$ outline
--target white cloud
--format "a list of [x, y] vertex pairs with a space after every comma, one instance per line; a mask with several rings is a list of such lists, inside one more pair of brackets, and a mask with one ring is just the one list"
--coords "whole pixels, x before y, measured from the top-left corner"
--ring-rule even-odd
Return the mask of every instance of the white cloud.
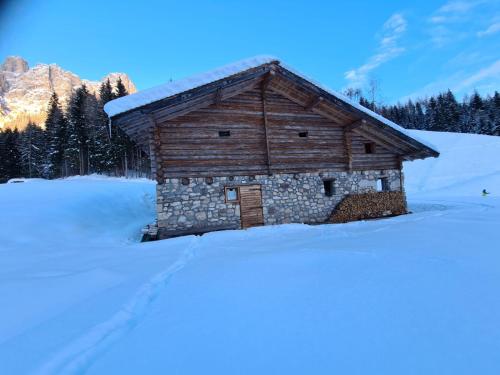
[[437, 80], [428, 84], [416, 91], [399, 99], [400, 102], [405, 102], [409, 99], [423, 98], [432, 95], [451, 89], [456, 94], [461, 95], [468, 94], [474, 90], [476, 90], [483, 94], [490, 93], [500, 86], [500, 58], [489, 65], [485, 67], [480, 68], [474, 72], [459, 71]]
[[442, 6], [439, 10], [440, 11], [444, 13], [464, 13], [470, 10], [470, 9], [483, 2], [484, 1], [458, 1], [454, 0], [456, 1], [451, 1]]
[[345, 72], [344, 76], [349, 82], [349, 87], [361, 87], [366, 83], [369, 73], [384, 63], [400, 55], [405, 49], [397, 44], [399, 40], [406, 30], [407, 26], [407, 22], [401, 13], [395, 13], [383, 24], [382, 35], [377, 49], [377, 53], [370, 57], [366, 63], [357, 68]]
[[460, 91], [465, 89], [472, 88], [477, 85], [483, 82], [487, 79], [491, 81], [492, 80], [500, 80], [500, 58], [493, 63], [489, 66], [481, 69], [475, 73], [467, 77], [457, 84], [454, 88], [455, 91]]
[[468, 16], [469, 13], [472, 9], [481, 4], [484, 3], [484, 0], [473, 1], [469, 1], [453, 0], [440, 7], [434, 14], [434, 15], [429, 18], [429, 22], [436, 24], [452, 22], [459, 20], [464, 16]]
[[488, 36], [494, 34], [498, 32], [500, 32], [500, 22], [496, 22], [492, 24], [485, 30], [477, 32], [477, 36], [480, 37]]
[[[474, 9], [480, 5], [487, 3], [489, 0], [462, 1], [464, 0], [453, 0], [448, 2], [436, 10], [427, 20], [430, 25], [428, 31], [430, 35], [431, 41], [436, 47], [441, 47], [451, 42], [459, 40], [470, 34], [471, 21], [478, 18], [478, 12]], [[465, 22], [468, 22], [467, 28], [463, 26]]]

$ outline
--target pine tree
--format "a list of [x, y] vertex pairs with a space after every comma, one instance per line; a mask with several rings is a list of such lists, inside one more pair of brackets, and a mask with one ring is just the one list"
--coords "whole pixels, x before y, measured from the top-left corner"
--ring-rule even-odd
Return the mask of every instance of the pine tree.
[[487, 104], [488, 112], [488, 134], [499, 136], [500, 134], [500, 95], [496, 90], [494, 95], [488, 99], [488, 106]]
[[427, 130], [486, 134], [495, 135], [500, 135], [500, 94], [496, 91], [493, 96], [488, 96], [484, 99], [476, 92], [470, 97], [464, 97], [463, 103], [459, 103], [450, 89], [449, 90], [426, 99], [419, 99], [415, 101], [409, 100], [404, 104], [384, 106], [374, 106], [365, 97], [360, 97], [360, 104], [407, 128], [411, 128]]
[[20, 135], [18, 144], [21, 162], [21, 167], [23, 175], [30, 178], [35, 177], [42, 177], [46, 168], [46, 158], [45, 135], [43, 129], [33, 123], [29, 123], [25, 129]]
[[425, 129], [426, 126], [425, 115], [422, 108], [422, 105], [418, 100], [415, 105], [415, 118], [413, 122], [414, 124], [414, 128], [417, 129]]
[[17, 129], [13, 130], [7, 129], [3, 134], [2, 138], [3, 138], [2, 142], [0, 146], [2, 149], [1, 153], [2, 157], [1, 161], [2, 169], [2, 180], [7, 180], [11, 178], [21, 177], [21, 170], [20, 155], [18, 146], [19, 140], [19, 133]]
[[484, 114], [484, 104], [482, 99], [480, 95], [475, 91], [470, 100], [469, 104], [470, 110], [470, 115], [469, 132], [475, 133], [477, 134], [482, 133], [482, 129], [484, 126], [483, 116]]
[[[133, 148], [133, 143], [125, 133], [118, 127], [115, 126], [111, 128], [111, 142], [110, 159], [115, 169], [115, 173], [119, 175], [127, 175], [129, 167], [129, 150]], [[120, 78], [118, 78], [116, 86], [116, 92], [115, 97], [118, 98], [128, 95], [128, 93]]]
[[6, 144], [7, 140], [7, 136], [5, 132], [0, 131], [0, 183], [5, 183], [8, 179], [7, 168], [6, 161], [8, 157], [8, 153]]
[[107, 80], [101, 84], [99, 91], [99, 99], [97, 103], [97, 111], [95, 135], [95, 140], [93, 152], [93, 160], [95, 171], [99, 173], [108, 173], [112, 171], [114, 166], [112, 159], [112, 149], [111, 140], [109, 132], [109, 119], [103, 108], [106, 103], [115, 98], [112, 87], [109, 80]]
[[64, 163], [64, 153], [66, 145], [66, 130], [67, 126], [65, 117], [59, 103], [58, 95], [54, 92], [49, 102], [47, 118], [45, 122], [47, 152], [46, 159], [46, 166], [47, 166], [45, 174], [48, 178], [57, 178], [65, 175], [63, 161]]
[[[102, 83], [99, 89], [99, 99], [102, 106], [103, 106], [108, 102], [114, 99], [115, 99], [115, 95], [113, 91], [109, 78], [106, 81]], [[120, 79], [121, 86], [124, 88], [119, 90], [124, 90], [126, 91], [124, 86], [121, 82], [121, 80]]]
[[88, 173], [89, 167], [89, 133], [87, 117], [87, 113], [85, 108], [87, 100], [88, 92], [84, 85], [75, 90], [70, 100], [67, 117], [68, 117], [68, 127], [67, 148], [65, 154], [65, 160], [70, 174], [77, 174], [84, 175]]
[[116, 96], [114, 97], [119, 98], [128, 95], [128, 92], [123, 83], [121, 79], [121, 77], [119, 77], [116, 84]]
[[430, 130], [434, 130], [439, 128], [437, 101], [433, 96], [429, 100], [426, 110], [426, 129]]

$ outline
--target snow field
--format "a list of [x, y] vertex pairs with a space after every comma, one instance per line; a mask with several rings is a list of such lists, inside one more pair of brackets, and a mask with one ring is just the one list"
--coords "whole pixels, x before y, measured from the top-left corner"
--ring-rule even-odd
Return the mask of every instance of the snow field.
[[[405, 163], [406, 185], [412, 214], [389, 219], [334, 225], [307, 226], [298, 224], [253, 228], [243, 231], [227, 231], [142, 244], [138, 242], [141, 227], [155, 218], [154, 182], [94, 177], [50, 181], [36, 180], [0, 186], [0, 374], [160, 373], [187, 374], [213, 373], [252, 374], [258, 373], [443, 374], [499, 374], [500, 328], [500, 272], [497, 233], [500, 223], [500, 203], [499, 138], [485, 136], [416, 132], [439, 147], [441, 158]], [[480, 196], [483, 187], [492, 193], [487, 197]]]

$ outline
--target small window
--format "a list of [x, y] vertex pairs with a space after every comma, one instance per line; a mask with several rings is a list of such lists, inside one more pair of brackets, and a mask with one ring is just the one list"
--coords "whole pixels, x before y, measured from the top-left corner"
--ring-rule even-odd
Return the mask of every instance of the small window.
[[304, 138], [308, 137], [308, 132], [306, 131], [302, 132], [299, 132], [298, 135], [299, 137]]
[[373, 154], [375, 151], [375, 147], [374, 143], [364, 143], [364, 147], [366, 155], [367, 154]]
[[218, 133], [220, 138], [221, 137], [230, 137], [230, 131], [228, 130], [224, 130], [226, 131], [219, 131]]
[[328, 180], [323, 180], [325, 195], [326, 196], [330, 197], [334, 195], [335, 193], [335, 187], [334, 185], [335, 181], [334, 179], [330, 179]]
[[384, 191], [389, 191], [389, 183], [388, 178], [384, 177], [384, 178], [377, 179], [376, 187], [377, 191], [381, 192]]
[[239, 199], [239, 192], [237, 187], [226, 187], [225, 190], [225, 196], [226, 202], [237, 202]]

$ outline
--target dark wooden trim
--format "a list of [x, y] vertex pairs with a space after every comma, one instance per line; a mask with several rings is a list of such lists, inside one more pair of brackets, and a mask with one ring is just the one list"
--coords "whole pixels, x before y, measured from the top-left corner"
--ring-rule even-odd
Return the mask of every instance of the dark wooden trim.
[[387, 149], [387, 150], [395, 152], [397, 154], [403, 154], [408, 153], [408, 148], [404, 148], [400, 145], [396, 144], [382, 134], [373, 132], [372, 130], [367, 127], [361, 128], [356, 128], [353, 132], [363, 137], [368, 139], [381, 146]]
[[146, 115], [149, 125], [149, 129], [148, 133], [149, 137], [149, 154], [151, 166], [151, 176], [154, 176], [159, 183], [157, 174], [158, 170], [161, 166], [160, 167], [157, 159], [160, 151], [159, 144], [158, 146], [159, 139], [156, 133], [156, 124], [154, 118], [151, 114]]
[[292, 82], [313, 94], [325, 97], [325, 103], [333, 104], [343, 111], [356, 118], [365, 119], [367, 122], [376, 124], [375, 128], [380, 132], [385, 132], [397, 137], [401, 141], [412, 144], [414, 148], [421, 149], [426, 156], [431, 156], [435, 157], [439, 156], [439, 153], [425, 145], [401, 132], [389, 126], [377, 118], [363, 111], [348, 103], [301, 77], [283, 67], [278, 65], [276, 68], [278, 75], [284, 77]]
[[[207, 107], [215, 103], [217, 105], [223, 100], [249, 89], [260, 82], [264, 88], [279, 92], [284, 96], [307, 109], [324, 116], [341, 125], [347, 123], [352, 129], [363, 128], [384, 136], [387, 142], [393, 144], [410, 159], [415, 157], [438, 156], [437, 152], [399, 131], [389, 126], [378, 118], [354, 106], [281, 66], [275, 61], [225, 78], [143, 106], [114, 116], [113, 120], [132, 136], [138, 134], [141, 128], [147, 127], [147, 121], [143, 121], [141, 113], [155, 113], [156, 120], [160, 123], [188, 113], [197, 109]], [[413, 154], [417, 150], [421, 150], [421, 153]], [[355, 124], [348, 121], [357, 120]], [[366, 121], [362, 124], [357, 121]]]
[[214, 105], [217, 106], [222, 102], [222, 89], [220, 88], [218, 88], [215, 93], [214, 98]]
[[268, 120], [267, 116], [266, 95], [266, 91], [265, 91], [267, 86], [263, 83], [261, 88], [262, 110], [263, 121], [264, 129], [264, 133], [266, 144], [266, 158], [268, 173], [270, 175], [272, 174], [271, 167], [270, 145], [269, 141], [268, 132]]
[[[155, 111], [154, 112], [158, 122], [163, 122], [187, 114], [196, 110], [208, 107], [214, 103], [215, 88], [212, 92], [187, 99], [186, 100], [166, 108], [162, 108]], [[260, 78], [258, 77], [245, 81], [236, 85], [228, 85], [220, 88], [221, 96], [221, 101], [229, 98], [251, 89], [258, 85]]]
[[132, 109], [128, 111], [120, 113], [112, 117], [114, 119], [112, 120], [124, 118], [134, 113], [147, 112], [153, 112], [168, 107], [174, 106], [199, 96], [203, 96], [214, 92], [218, 87], [225, 88], [266, 75], [271, 69], [272, 63], [247, 70], [247, 71], [206, 84], [178, 94], [161, 99], [152, 103], [146, 104], [140, 107]]
[[154, 148], [155, 152], [156, 174], [156, 179], [159, 184], [162, 184], [164, 181], [164, 177], [161, 152], [161, 137], [160, 130], [159, 126], [155, 123], [154, 124]]
[[353, 165], [352, 148], [352, 133], [348, 130], [344, 129], [344, 143], [345, 151], [347, 159], [347, 170], [348, 172], [352, 172]]
[[367, 121], [364, 119], [359, 119], [361, 120], [357, 120], [349, 124], [344, 126], [344, 130], [347, 131], [351, 131], [367, 124]]
[[275, 77], [276, 76], [276, 72], [271, 67], [271, 69], [264, 77], [262, 81], [261, 87], [263, 91], [267, 89], [271, 82]]
[[316, 96], [305, 106], [305, 110], [307, 111], [311, 111], [312, 110], [318, 105], [322, 102], [323, 102], [324, 98], [321, 96]]

